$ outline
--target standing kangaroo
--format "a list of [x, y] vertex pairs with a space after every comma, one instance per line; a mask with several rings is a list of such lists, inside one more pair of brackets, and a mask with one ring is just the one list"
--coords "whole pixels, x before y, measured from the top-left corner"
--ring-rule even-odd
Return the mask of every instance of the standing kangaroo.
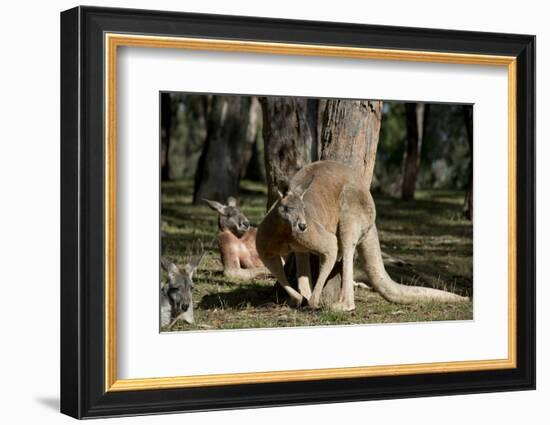
[[266, 269], [259, 256], [256, 249], [256, 239], [257, 229], [250, 226], [249, 220], [240, 210], [235, 199], [230, 197], [227, 205], [205, 199], [204, 200], [212, 209], [218, 212], [218, 232], [216, 237], [224, 269], [224, 275], [230, 278], [247, 279], [268, 275], [270, 271]]
[[[402, 285], [393, 281], [385, 270], [375, 223], [375, 206], [372, 197], [359, 172], [344, 164], [333, 161], [318, 161], [302, 168], [290, 181], [284, 193], [279, 192], [279, 198], [270, 209], [259, 226], [256, 241], [260, 258], [284, 287], [294, 305], [300, 305], [305, 297], [312, 308], [319, 308], [322, 291], [328, 277], [338, 259], [342, 258], [342, 286], [338, 301], [331, 307], [337, 310], [350, 311], [355, 308], [354, 299], [353, 258], [357, 249], [368, 279], [374, 290], [380, 293], [386, 300], [397, 303], [410, 303], [421, 301], [461, 302], [469, 298], [436, 289]], [[298, 291], [291, 287], [284, 273], [284, 258], [291, 252], [296, 253], [298, 280]], [[312, 291], [309, 253], [319, 256], [319, 274]]]

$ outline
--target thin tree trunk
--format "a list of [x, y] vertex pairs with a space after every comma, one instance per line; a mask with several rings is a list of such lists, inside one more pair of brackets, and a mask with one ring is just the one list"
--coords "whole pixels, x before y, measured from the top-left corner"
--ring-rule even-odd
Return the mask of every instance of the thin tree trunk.
[[403, 167], [402, 191], [401, 196], [403, 200], [410, 200], [414, 199], [417, 181], [418, 171], [420, 164], [421, 152], [424, 133], [425, 123], [427, 115], [427, 106], [422, 103], [405, 103], [406, 110], [407, 132], [407, 143], [404, 155]]
[[228, 196], [238, 197], [244, 152], [246, 145], [246, 133], [250, 116], [250, 109], [251, 101], [249, 96], [213, 96], [208, 122], [207, 138], [200, 158], [195, 178], [194, 203], [200, 203], [203, 198], [226, 203]]
[[260, 133], [257, 136], [256, 140], [252, 147], [252, 153], [245, 172], [244, 178], [247, 179], [258, 182], [266, 183], [266, 176], [263, 145], [263, 139], [260, 131]]
[[463, 105], [463, 112], [467, 136], [470, 152], [469, 175], [468, 184], [468, 188], [465, 199], [463, 212], [465, 217], [469, 220], [473, 220], [473, 151], [473, 105]]
[[251, 102], [249, 110], [249, 116], [248, 123], [245, 135], [245, 142], [243, 146], [242, 161], [241, 178], [245, 178], [249, 164], [253, 159], [254, 151], [257, 150], [257, 142], [258, 134], [262, 129], [262, 111], [261, 106], [257, 97], [251, 97]]
[[172, 127], [170, 148], [168, 155], [170, 170], [170, 178], [175, 180], [185, 178], [191, 178], [195, 176], [197, 169], [198, 158], [206, 141], [207, 129], [207, 121], [208, 115], [205, 102], [203, 95], [193, 95], [177, 93], [171, 93], [172, 105], [172, 119], [174, 124]]
[[280, 97], [264, 97], [260, 99], [263, 112], [263, 129], [264, 149], [268, 195], [267, 209], [277, 200], [277, 192], [284, 181], [288, 180], [305, 165], [311, 162], [312, 140], [312, 133], [308, 125], [307, 100], [302, 98]]
[[169, 154], [172, 123], [172, 102], [170, 93], [161, 93], [161, 147], [160, 154], [161, 176], [161, 181], [166, 181], [170, 179], [170, 160]]

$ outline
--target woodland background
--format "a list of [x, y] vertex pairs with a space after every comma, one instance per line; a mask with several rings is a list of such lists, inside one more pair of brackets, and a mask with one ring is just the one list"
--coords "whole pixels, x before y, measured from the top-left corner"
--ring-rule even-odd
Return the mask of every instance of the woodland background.
[[[323, 158], [344, 162], [360, 170], [375, 199], [382, 250], [400, 262], [385, 265], [395, 280], [416, 285], [427, 285], [468, 295], [472, 295], [472, 223], [473, 105], [279, 97], [161, 93], [162, 254], [181, 264], [190, 256], [206, 249], [207, 255], [196, 278], [195, 325], [179, 324], [173, 330], [194, 329], [267, 327], [383, 322], [472, 319], [472, 305], [438, 305], [394, 306], [369, 291], [356, 291], [356, 312], [349, 314], [324, 310], [320, 312], [290, 309], [272, 279], [258, 279], [248, 282], [232, 281], [224, 276], [214, 239], [217, 229], [217, 215], [205, 206], [203, 198], [224, 202], [231, 196], [238, 199], [242, 210], [256, 227], [275, 198], [280, 182], [289, 178], [306, 164]], [[335, 297], [338, 279], [327, 282], [325, 298]]]
[[[338, 117], [338, 125], [343, 128], [357, 128], [354, 120], [369, 119], [366, 115], [353, 115], [353, 101], [297, 98], [260, 98], [253, 96], [231, 96], [176, 93], [161, 93], [161, 181], [188, 179], [194, 180], [194, 204], [204, 196], [222, 202], [229, 196], [239, 196], [239, 181], [246, 180], [267, 183], [265, 163], [274, 161], [265, 150], [263, 121], [274, 123], [267, 130], [271, 150], [286, 149], [284, 172], [292, 173], [306, 163], [321, 159], [323, 115], [327, 102], [339, 102], [342, 115]], [[414, 198], [416, 189], [444, 189], [465, 191], [468, 196], [471, 192], [472, 172], [473, 134], [472, 105], [409, 103], [393, 101], [366, 102], [379, 108], [380, 120], [378, 124], [380, 129], [371, 191], [407, 200]], [[465, 217], [472, 219], [472, 204], [469, 196], [464, 203]], [[274, 127], [295, 126], [286, 134], [273, 135]], [[287, 141], [277, 140], [277, 136], [286, 137]]]

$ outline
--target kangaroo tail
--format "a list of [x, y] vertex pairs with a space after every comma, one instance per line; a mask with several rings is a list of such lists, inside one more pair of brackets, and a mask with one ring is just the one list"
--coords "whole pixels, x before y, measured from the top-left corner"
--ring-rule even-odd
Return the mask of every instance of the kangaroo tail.
[[468, 301], [469, 297], [464, 297], [445, 291], [426, 287], [410, 286], [400, 284], [393, 281], [386, 271], [384, 265], [377, 230], [375, 225], [373, 225], [362, 242], [358, 246], [359, 257], [363, 263], [369, 281], [376, 292], [380, 293], [382, 297], [391, 302], [403, 304], [418, 302], [436, 301], [441, 302], [461, 302]]

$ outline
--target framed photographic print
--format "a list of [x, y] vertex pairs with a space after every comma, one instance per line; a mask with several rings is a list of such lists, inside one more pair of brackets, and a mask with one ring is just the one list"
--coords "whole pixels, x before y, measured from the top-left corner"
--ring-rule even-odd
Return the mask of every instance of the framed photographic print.
[[78, 7], [61, 13], [61, 191], [62, 195], [61, 368], [61, 412], [81, 418], [530, 389], [535, 387], [535, 269], [534, 36], [86, 7]]

